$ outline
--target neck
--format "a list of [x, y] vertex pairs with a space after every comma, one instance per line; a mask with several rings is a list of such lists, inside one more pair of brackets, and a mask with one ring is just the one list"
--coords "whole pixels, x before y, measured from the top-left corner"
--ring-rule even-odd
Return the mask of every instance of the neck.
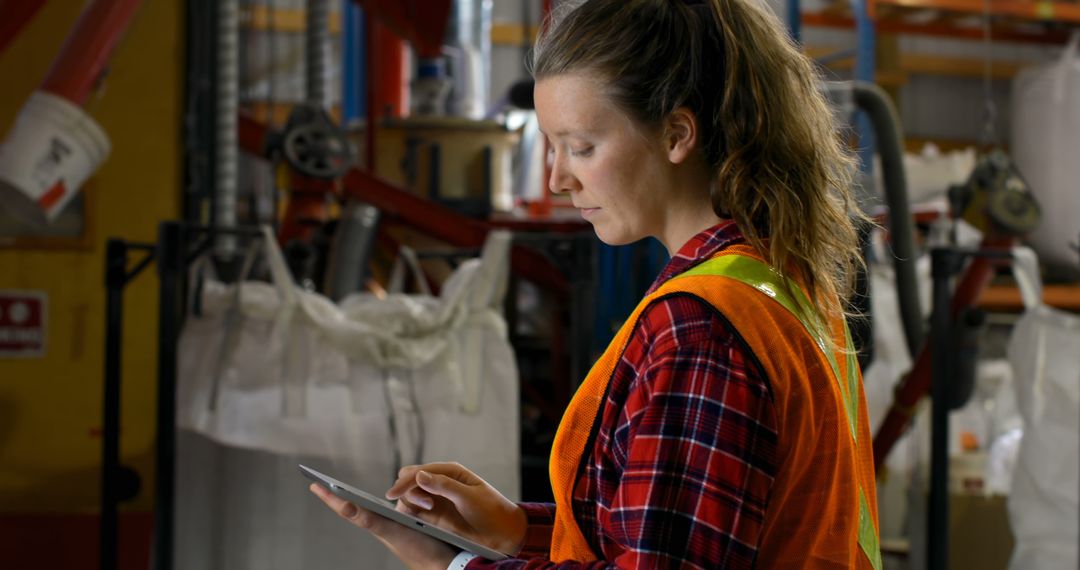
[[671, 182], [673, 190], [666, 212], [662, 234], [657, 236], [667, 249], [670, 255], [674, 256], [693, 236], [721, 222], [722, 218], [715, 214], [712, 207], [710, 192], [713, 180], [711, 171], [702, 164], [698, 165], [684, 165], [673, 170]]

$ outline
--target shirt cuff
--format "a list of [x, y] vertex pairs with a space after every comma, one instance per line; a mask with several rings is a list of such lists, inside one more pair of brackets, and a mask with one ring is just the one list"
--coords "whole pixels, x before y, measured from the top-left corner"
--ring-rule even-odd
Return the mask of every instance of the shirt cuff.
[[555, 505], [548, 503], [518, 503], [525, 513], [527, 518], [526, 534], [517, 554], [517, 556], [526, 558], [548, 556], [551, 549], [551, 540], [555, 516]]
[[448, 570], [465, 570], [470, 561], [478, 557], [478, 555], [465, 551], [462, 551], [453, 559], [448, 567]]

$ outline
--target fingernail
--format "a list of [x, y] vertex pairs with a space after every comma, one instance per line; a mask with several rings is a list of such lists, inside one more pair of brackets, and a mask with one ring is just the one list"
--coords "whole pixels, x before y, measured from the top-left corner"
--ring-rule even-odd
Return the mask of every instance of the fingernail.
[[425, 471], [418, 471], [417, 476], [417, 480], [422, 483], [431, 483], [433, 479], [431, 475]]

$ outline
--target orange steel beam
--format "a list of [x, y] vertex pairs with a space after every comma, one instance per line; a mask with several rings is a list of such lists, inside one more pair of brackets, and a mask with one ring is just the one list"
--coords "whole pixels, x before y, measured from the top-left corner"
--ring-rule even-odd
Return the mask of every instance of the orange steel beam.
[[[1040, 21], [1080, 22], [1080, 6], [1074, 3], [1051, 1], [986, 0], [990, 14], [997, 16], [1007, 16], [1027, 20]], [[932, 9], [975, 14], [983, 14], [987, 8], [984, 4], [984, 0], [871, 0], [871, 15], [878, 6], [894, 6], [911, 9]]]
[[[880, 33], [905, 34], [972, 39], [983, 39], [983, 30], [978, 27], [959, 27], [938, 22], [921, 23], [905, 21], [895, 16], [879, 17], [875, 22], [875, 29]], [[992, 34], [995, 40], [1051, 44], [1064, 44], [1068, 39], [1069, 34], [1065, 31], [1051, 30], [1040, 32], [1019, 30], [998, 24], [994, 26]], [[818, 12], [808, 12], [803, 14], [803, 23], [809, 26], [854, 29], [854, 20], [850, 16]]]

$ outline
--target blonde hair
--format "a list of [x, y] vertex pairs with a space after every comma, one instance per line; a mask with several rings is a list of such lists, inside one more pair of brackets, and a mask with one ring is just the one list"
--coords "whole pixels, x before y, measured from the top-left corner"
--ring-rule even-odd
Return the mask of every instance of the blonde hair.
[[565, 0], [544, 25], [534, 47], [532, 68], [536, 80], [569, 73], [589, 73], [606, 85], [606, 94], [621, 110], [644, 126], [656, 127], [677, 108], [688, 107], [696, 117], [702, 152], [715, 176], [711, 199], [716, 214], [734, 219], [750, 244], [760, 251], [777, 271], [799, 275], [819, 310], [828, 315], [842, 314], [854, 291], [855, 273], [862, 261], [853, 216], [858, 216], [850, 191], [856, 162], [838, 133], [829, 107], [819, 88], [819, 77], [811, 61], [801, 54], [771, 10], [756, 0], [590, 0], [574, 3]]

